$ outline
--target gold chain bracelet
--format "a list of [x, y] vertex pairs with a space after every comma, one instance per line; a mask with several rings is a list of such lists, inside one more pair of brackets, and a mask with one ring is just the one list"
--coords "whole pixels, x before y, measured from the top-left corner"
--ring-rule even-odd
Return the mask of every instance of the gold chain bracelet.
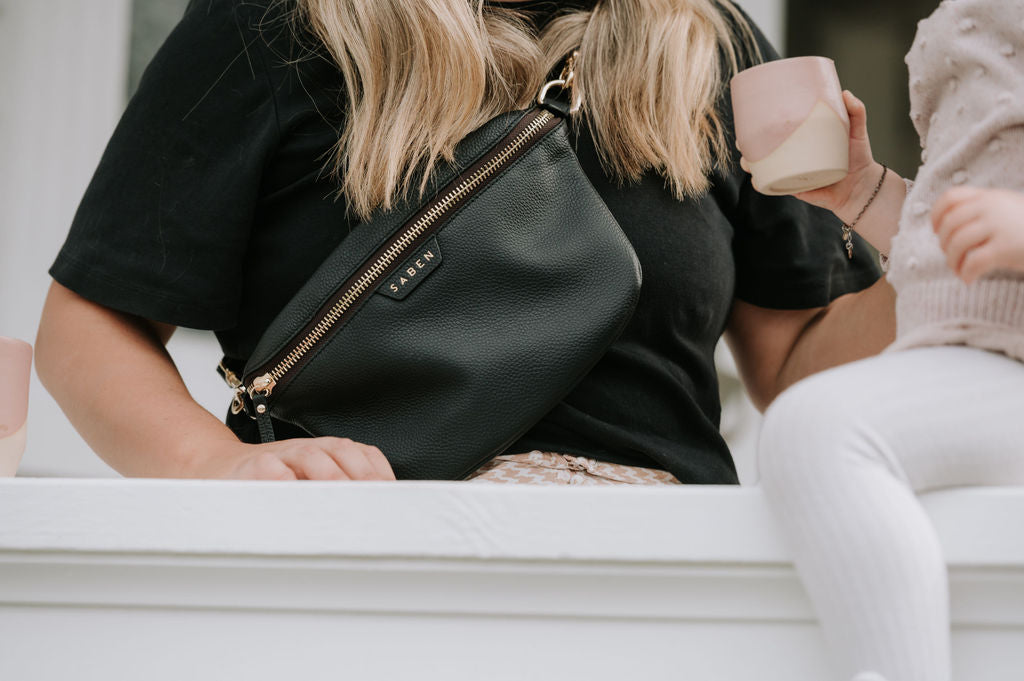
[[853, 221], [849, 224], [843, 223], [842, 230], [842, 238], [845, 243], [848, 258], [852, 260], [853, 256], [854, 246], [852, 235], [854, 226], [856, 226], [877, 197], [883, 185], [889, 170], [884, 164], [882, 164], [883, 170], [882, 174], [869, 199]]

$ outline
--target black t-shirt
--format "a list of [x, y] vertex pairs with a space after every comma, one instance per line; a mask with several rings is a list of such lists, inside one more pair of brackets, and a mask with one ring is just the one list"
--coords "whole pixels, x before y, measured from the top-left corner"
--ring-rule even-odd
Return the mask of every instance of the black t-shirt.
[[[323, 167], [343, 121], [345, 100], [340, 75], [330, 60], [295, 37], [275, 3], [265, 0], [195, 0], [147, 69], [104, 154], [78, 210], [66, 242], [50, 272], [63, 285], [100, 304], [160, 322], [215, 331], [226, 357], [244, 362], [271, 321], [323, 260], [357, 225]], [[582, 125], [576, 142], [580, 163], [634, 245], [645, 276], [639, 304], [628, 328], [578, 387], [509, 451], [547, 450], [669, 470], [685, 483], [736, 483], [736, 471], [719, 429], [720, 401], [713, 355], [735, 298], [766, 308], [797, 309], [824, 306], [838, 296], [867, 287], [880, 276], [871, 254], [859, 240], [853, 261], [846, 259], [837, 220], [794, 199], [761, 196], [735, 164], [714, 174], [712, 190], [698, 200], [676, 201], [654, 171], [633, 185], [619, 186], [602, 172], [591, 136]], [[251, 421], [243, 416], [228, 420], [243, 441], [259, 441]], [[762, 48], [770, 57], [775, 53], [762, 37]], [[282, 423], [283, 435], [299, 434]]]

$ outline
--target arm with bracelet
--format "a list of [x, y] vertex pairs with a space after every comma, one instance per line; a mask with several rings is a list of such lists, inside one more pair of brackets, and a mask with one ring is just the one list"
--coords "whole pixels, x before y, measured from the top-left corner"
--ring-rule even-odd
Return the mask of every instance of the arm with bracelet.
[[832, 211], [844, 224], [844, 233], [848, 240], [854, 230], [863, 237], [883, 255], [883, 261], [890, 251], [892, 237], [896, 234], [909, 183], [894, 172], [874, 159], [867, 130], [866, 106], [848, 90], [843, 95], [850, 118], [850, 172], [844, 180], [828, 187], [794, 195], [803, 201]]
[[[876, 354], [892, 342], [895, 336], [895, 293], [885, 278], [865, 290], [840, 297], [826, 307], [781, 313], [738, 301], [734, 307], [727, 336], [752, 399], [763, 409], [785, 388], [818, 371]], [[832, 211], [844, 225], [843, 234], [847, 255], [852, 257], [852, 234], [854, 230], [881, 253], [883, 269], [899, 224], [909, 183], [874, 159], [867, 130], [865, 105], [847, 90], [842, 96], [850, 118], [849, 172], [843, 180], [828, 187], [793, 195], [804, 202]]]

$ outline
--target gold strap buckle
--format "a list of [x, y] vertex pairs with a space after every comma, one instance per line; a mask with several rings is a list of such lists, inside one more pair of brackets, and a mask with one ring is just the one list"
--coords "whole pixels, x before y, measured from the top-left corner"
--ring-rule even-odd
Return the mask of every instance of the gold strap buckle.
[[576, 75], [576, 63], [579, 56], [578, 50], [574, 50], [568, 58], [558, 78], [544, 84], [537, 96], [537, 105], [543, 105], [551, 89], [556, 87], [569, 93], [570, 99], [569, 114], [576, 114], [582, 106], [582, 98], [576, 91], [574, 87]]
[[224, 379], [228, 386], [232, 389], [237, 389], [242, 385], [242, 381], [238, 377], [231, 369], [227, 368], [222, 359], [222, 361], [218, 363], [218, 371]]
[[232, 415], [237, 415], [245, 411], [244, 396], [244, 388], [240, 387], [234, 391], [230, 408]]
[[231, 405], [231, 414], [236, 415], [244, 411], [244, 404], [243, 397], [245, 390], [241, 380], [235, 373], [224, 365], [222, 360], [218, 365], [218, 370], [227, 384], [234, 392]]

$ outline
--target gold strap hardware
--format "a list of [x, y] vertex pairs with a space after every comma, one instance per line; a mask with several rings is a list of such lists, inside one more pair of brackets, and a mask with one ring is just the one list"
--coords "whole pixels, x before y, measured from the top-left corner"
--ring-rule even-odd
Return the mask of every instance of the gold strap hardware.
[[232, 389], [238, 389], [242, 384], [242, 382], [233, 371], [227, 368], [224, 364], [222, 359], [222, 361], [218, 363], [218, 367], [227, 385]]
[[564, 87], [570, 88], [573, 86], [576, 74], [575, 67], [579, 54], [578, 50], [574, 50], [568, 58], [560, 74], [559, 79], [564, 80]]
[[245, 389], [241, 380], [235, 373], [224, 365], [222, 360], [218, 365], [219, 370], [227, 384], [234, 392], [231, 404], [231, 414], [236, 415], [244, 411], [244, 407], [243, 396]]
[[537, 105], [543, 105], [551, 89], [556, 87], [570, 94], [570, 103], [569, 114], [576, 114], [582, 106], [582, 98], [575, 90], [574, 86], [576, 74], [576, 63], [579, 56], [578, 50], [574, 50], [568, 58], [558, 78], [544, 84], [537, 96]]
[[237, 415], [241, 413], [245, 410], [243, 398], [244, 390], [242, 387], [238, 387], [233, 395], [230, 409], [233, 415]]

